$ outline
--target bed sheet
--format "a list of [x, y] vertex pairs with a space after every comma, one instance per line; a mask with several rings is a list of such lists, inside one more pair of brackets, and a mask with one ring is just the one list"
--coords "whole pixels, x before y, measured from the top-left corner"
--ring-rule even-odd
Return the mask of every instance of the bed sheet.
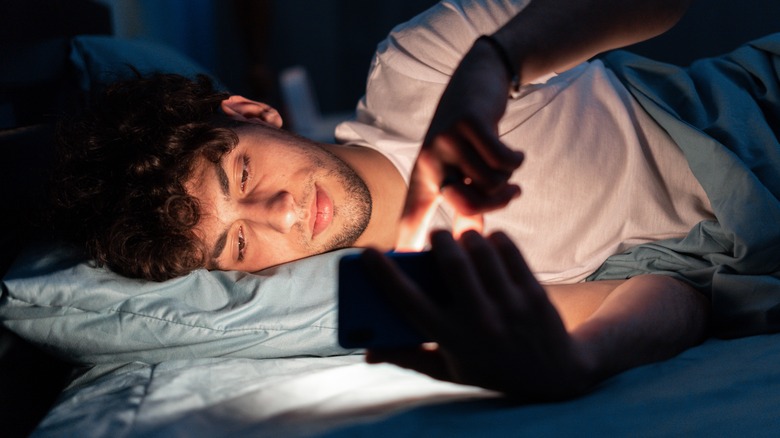
[[733, 340], [713, 339], [670, 360], [637, 368], [611, 378], [590, 394], [571, 401], [543, 404], [517, 404], [487, 390], [435, 381], [424, 376], [389, 365], [367, 365], [360, 354], [324, 358], [171, 360], [157, 365], [137, 363], [124, 365], [80, 387], [78, 381], [67, 391], [32, 436], [39, 437], [59, 436], [168, 437], [183, 436], [280, 437], [325, 436], [329, 437], [382, 436], [584, 436], [775, 436], [780, 427], [780, 418], [776, 414], [780, 394], [780, 335], [764, 335]]

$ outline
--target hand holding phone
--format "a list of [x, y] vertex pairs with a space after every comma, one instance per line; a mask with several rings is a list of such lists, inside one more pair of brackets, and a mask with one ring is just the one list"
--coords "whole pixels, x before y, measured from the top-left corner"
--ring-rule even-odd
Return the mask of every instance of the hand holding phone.
[[[371, 363], [385, 362], [412, 369], [438, 379], [483, 387], [538, 399], [548, 399], [575, 394], [592, 383], [588, 362], [589, 354], [567, 331], [557, 311], [548, 298], [545, 289], [536, 280], [518, 249], [504, 233], [495, 233], [486, 238], [475, 232], [467, 232], [457, 242], [449, 232], [436, 232], [431, 235], [432, 254], [391, 255], [398, 259], [393, 266], [373, 249], [355, 261], [358, 280], [353, 283], [355, 276], [346, 273], [342, 276], [340, 334], [344, 346], [369, 347], [367, 361]], [[436, 345], [422, 346], [418, 344], [429, 340], [409, 328], [406, 317], [432, 338]], [[364, 261], [374, 278], [369, 278], [362, 267]], [[358, 287], [351, 296], [344, 294], [349, 287]], [[430, 274], [441, 271], [439, 280]], [[374, 292], [374, 282], [381, 286]], [[363, 288], [357, 285], [367, 281]]]

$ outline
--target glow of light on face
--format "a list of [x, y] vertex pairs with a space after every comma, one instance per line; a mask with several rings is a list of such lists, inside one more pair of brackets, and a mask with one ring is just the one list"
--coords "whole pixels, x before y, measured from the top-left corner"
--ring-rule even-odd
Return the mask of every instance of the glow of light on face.
[[[285, 131], [263, 125], [247, 124], [237, 128], [240, 144], [230, 153], [254, 155], [257, 163], [267, 162], [263, 157], [279, 157], [280, 153], [288, 161], [281, 160], [281, 165], [289, 172], [309, 170], [308, 178], [302, 183], [296, 180], [292, 187], [304, 187], [295, 191], [299, 200], [310, 200], [314, 193], [315, 184], [322, 180], [334, 187], [341, 187], [345, 193], [334, 201], [332, 214], [334, 219], [329, 235], [315, 241], [310, 239], [302, 221], [302, 208], [290, 211], [281, 223], [294, 232], [289, 234], [290, 251], [276, 258], [257, 260], [258, 257], [251, 257], [241, 266], [223, 264], [208, 267], [212, 269], [239, 269], [247, 271], [255, 271], [304, 257], [354, 245], [355, 241], [361, 236], [369, 224], [373, 206], [370, 192], [365, 182], [345, 161], [317, 143]], [[201, 223], [205, 235], [200, 237], [209, 245], [216, 240], [213, 231]], [[191, 187], [187, 190], [201, 201], [207, 195], [197, 194], [198, 190]], [[189, 184], [194, 186], [208, 178], [193, 177]], [[204, 217], [218, 217], [225, 209], [204, 214]], [[267, 164], [258, 173], [278, 170]], [[287, 185], [273, 184], [276, 189], [290, 189]], [[264, 148], [257, 157], [255, 148]], [[278, 158], [270, 162], [280, 163]], [[210, 162], [205, 167], [214, 166]]]

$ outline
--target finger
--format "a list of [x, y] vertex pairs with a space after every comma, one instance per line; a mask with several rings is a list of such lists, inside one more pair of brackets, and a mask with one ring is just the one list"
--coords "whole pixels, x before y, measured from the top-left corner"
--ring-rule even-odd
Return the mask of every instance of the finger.
[[[466, 180], [470, 184], [475, 184], [487, 191], [506, 183], [512, 175], [514, 168], [502, 169], [503, 164], [495, 167], [486, 162], [469, 139], [460, 132], [440, 134], [433, 139], [429, 147], [442, 163], [448, 168], [453, 168], [462, 175], [456, 181]], [[445, 178], [442, 185], [446, 185], [447, 178], [452, 177], [452, 171], [445, 171]]]
[[500, 255], [504, 266], [506, 266], [510, 276], [514, 282], [520, 289], [524, 291], [524, 295], [532, 299], [546, 298], [546, 294], [543, 288], [537, 280], [517, 247], [505, 233], [501, 232], [496, 232], [489, 237]]
[[495, 127], [486, 125], [482, 123], [464, 123], [461, 131], [463, 135], [479, 154], [489, 167], [512, 174], [524, 161], [524, 153], [513, 149], [501, 142], [497, 134]]
[[474, 231], [481, 234], [484, 227], [484, 218], [482, 214], [472, 215], [463, 215], [457, 212], [456, 212], [454, 216], [452, 228], [454, 237], [458, 239], [467, 231]]
[[456, 155], [460, 158], [469, 158], [472, 162], [478, 158], [488, 168], [510, 174], [520, 166], [524, 159], [524, 153], [510, 148], [499, 139], [495, 125], [473, 120], [464, 119], [458, 122], [448, 130], [433, 135], [429, 132], [425, 143], [441, 148], [442, 156], [448, 164], [458, 162]]
[[461, 239], [462, 245], [468, 252], [485, 289], [496, 305], [501, 308], [506, 307], [506, 304], [522, 295], [518, 294], [517, 287], [498, 250], [491, 241], [474, 232], [466, 232]]
[[[455, 241], [451, 233], [440, 231], [431, 234], [432, 252], [440, 272], [446, 273], [442, 279], [452, 298], [450, 308], [461, 325], [465, 324], [467, 319], [476, 322], [475, 326], [484, 328], [491, 332], [496, 331], [496, 311], [485, 291], [480, 277], [475, 268], [472, 260], [464, 248]], [[450, 337], [444, 336], [437, 340], [443, 345], [452, 345], [445, 341]], [[452, 339], [452, 343], [457, 343], [459, 339]]]
[[458, 182], [446, 186], [441, 190], [441, 194], [444, 200], [462, 215], [471, 216], [485, 213], [503, 208], [521, 195], [521, 190], [519, 186], [515, 184], [507, 184], [493, 192], [487, 193], [481, 190], [473, 185], [462, 182]]
[[[510, 274], [518, 285], [517, 293], [507, 299], [506, 304], [503, 309], [505, 315], [514, 315], [506, 326], [519, 339], [525, 339], [530, 345], [537, 344], [537, 347], [546, 348], [541, 346], [540, 342], [545, 343], [549, 346], [557, 345], [561, 346], [566, 345], [569, 341], [565, 326], [557, 310], [550, 301], [548, 296], [544, 289], [534, 276], [518, 249], [504, 233], [495, 233], [489, 237], [498, 250], [509, 269]], [[525, 315], [520, 317], [516, 315]]]

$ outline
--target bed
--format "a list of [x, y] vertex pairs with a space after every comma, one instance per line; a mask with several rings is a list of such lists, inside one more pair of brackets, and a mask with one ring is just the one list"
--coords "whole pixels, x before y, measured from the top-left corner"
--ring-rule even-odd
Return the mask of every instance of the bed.
[[[359, 351], [346, 351], [337, 346], [334, 268], [339, 258], [352, 249], [326, 254], [255, 274], [197, 272], [173, 282], [149, 283], [125, 279], [72, 257], [68, 252], [41, 246], [24, 252], [6, 276], [3, 286], [15, 303], [4, 302], [5, 324], [56, 355], [95, 365], [74, 368], [74, 378], [31, 436], [61, 436], [250, 436], [254, 437], [353, 436], [583, 436], [667, 436], [671, 435], [710, 436], [775, 436], [780, 424], [776, 409], [780, 402], [780, 335], [760, 335], [732, 340], [712, 339], [672, 359], [630, 370], [606, 381], [588, 395], [563, 403], [519, 404], [488, 390], [442, 382], [390, 365], [367, 365]], [[303, 288], [290, 283], [291, 278], [318, 278], [318, 288]], [[71, 286], [75, 277], [81, 278], [78, 289]]]
[[[571, 436], [594, 435], [629, 436], [720, 435], [776, 436], [780, 421], [776, 412], [780, 402], [780, 334], [760, 334], [727, 340], [714, 338], [669, 360], [640, 367], [613, 377], [585, 396], [561, 403], [521, 404], [487, 390], [441, 382], [390, 365], [367, 365], [360, 351], [342, 349], [336, 341], [336, 262], [351, 249], [329, 253], [257, 273], [197, 271], [183, 278], [159, 284], [125, 279], [85, 261], [68, 250], [45, 242], [33, 244], [4, 232], [0, 305], [2, 369], [2, 434], [12, 436], [94, 436], [307, 436]], [[61, 62], [69, 67], [50, 74], [67, 75], [76, 95], [88, 89], [116, 64], [129, 60], [140, 69], [167, 69], [192, 75], [203, 70], [163, 47], [102, 37], [83, 36], [57, 43], [56, 50], [68, 49]], [[25, 152], [51, 139], [51, 125], [36, 124], [4, 133], [3, 138], [16, 147], [13, 161], [27, 159], [20, 169], [35, 168], [35, 161]], [[645, 252], [616, 259], [596, 274], [600, 278], [630, 275], [626, 270], [653, 269], [635, 263]], [[20, 206], [28, 195], [3, 196]], [[21, 218], [4, 229], [22, 229]], [[667, 251], [664, 246], [647, 251]]]
[[669, 361], [632, 370], [607, 381], [594, 393], [569, 402], [544, 405], [517, 405], [483, 390], [446, 384], [388, 366], [363, 364], [360, 356], [256, 360], [238, 359], [174, 360], [155, 365], [133, 364], [119, 369], [83, 387], [67, 390], [32, 436], [251, 436], [255, 437], [306, 436], [464, 436], [776, 436], [780, 423], [776, 413], [780, 398], [780, 373], [776, 365], [780, 359], [780, 335], [749, 337], [735, 341], [712, 340]]

